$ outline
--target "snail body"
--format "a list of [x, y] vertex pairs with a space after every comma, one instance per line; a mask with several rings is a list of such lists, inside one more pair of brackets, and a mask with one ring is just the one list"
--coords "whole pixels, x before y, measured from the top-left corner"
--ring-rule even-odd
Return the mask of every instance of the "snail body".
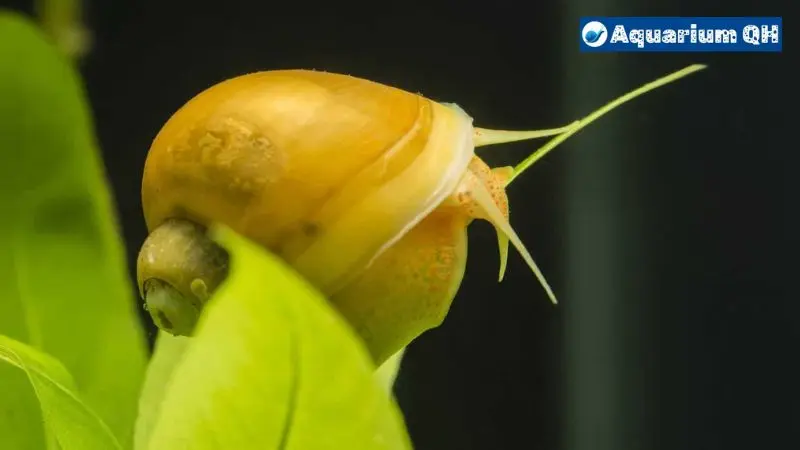
[[139, 289], [157, 326], [174, 334], [189, 335], [200, 309], [224, 278], [226, 262], [202, 230], [212, 223], [222, 223], [281, 257], [328, 298], [363, 339], [377, 365], [444, 318], [462, 281], [466, 260], [466, 229], [474, 219], [487, 220], [497, 231], [503, 278], [509, 242], [518, 250], [555, 304], [555, 295], [510, 224], [505, 187], [514, 170], [510, 167], [490, 168], [475, 153], [475, 147], [565, 133], [576, 125], [541, 131], [506, 131], [474, 128], [471, 117], [456, 105], [441, 103], [396, 88], [346, 75], [304, 70], [277, 70], [242, 75], [212, 86], [189, 101], [170, 118], [153, 141], [145, 163], [141, 196], [149, 235], [140, 252], [137, 268]]

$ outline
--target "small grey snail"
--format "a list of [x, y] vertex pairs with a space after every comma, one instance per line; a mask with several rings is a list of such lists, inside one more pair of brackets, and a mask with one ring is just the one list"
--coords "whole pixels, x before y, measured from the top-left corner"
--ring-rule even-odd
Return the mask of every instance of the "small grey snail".
[[[467, 227], [475, 218], [489, 221], [497, 231], [501, 259], [499, 279], [503, 278], [510, 241], [533, 272], [554, 304], [557, 298], [509, 222], [509, 207], [505, 187], [525, 167], [490, 167], [475, 154], [476, 147], [555, 135], [562, 140], [617, 105], [609, 105], [586, 119], [557, 129], [530, 131], [490, 130], [473, 126], [471, 117], [456, 105], [442, 103], [386, 85], [346, 75], [306, 70], [278, 70], [247, 74], [221, 82], [196, 95], [167, 121], [152, 143], [145, 163], [141, 195], [149, 235], [140, 250], [137, 266], [138, 286], [154, 322], [162, 329], [176, 335], [190, 335], [204, 305], [227, 274], [227, 255], [204, 234], [206, 225], [222, 223], [282, 258], [328, 298], [363, 340], [377, 365], [427, 330], [442, 324], [462, 281], [467, 257]], [[693, 65], [618, 99], [618, 104], [703, 67]], [[526, 168], [550, 149], [543, 148], [528, 159]]]

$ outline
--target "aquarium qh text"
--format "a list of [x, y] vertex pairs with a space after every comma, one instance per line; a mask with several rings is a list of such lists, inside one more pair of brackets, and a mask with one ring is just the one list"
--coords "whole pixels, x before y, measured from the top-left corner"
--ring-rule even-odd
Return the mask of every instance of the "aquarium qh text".
[[582, 17], [579, 23], [579, 44], [581, 52], [782, 52], [782, 17]]

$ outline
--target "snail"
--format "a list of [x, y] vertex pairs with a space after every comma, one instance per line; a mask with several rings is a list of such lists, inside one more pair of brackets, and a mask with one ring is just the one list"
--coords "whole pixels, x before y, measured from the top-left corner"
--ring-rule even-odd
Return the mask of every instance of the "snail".
[[[328, 298], [361, 338], [377, 366], [424, 332], [442, 324], [463, 279], [467, 255], [467, 227], [476, 219], [488, 221], [496, 230], [500, 256], [499, 281], [504, 277], [510, 244], [517, 250], [554, 304], [557, 297], [510, 223], [506, 184], [556, 145], [610, 109], [559, 128], [528, 131], [493, 130], [473, 126], [472, 118], [456, 104], [439, 102], [401, 89], [352, 76], [312, 70], [276, 70], [245, 74], [221, 82], [196, 95], [172, 115], [157, 134], [147, 154], [142, 179], [141, 198], [148, 235], [137, 258], [137, 288], [157, 327], [172, 334], [190, 336], [205, 304], [227, 275], [227, 254], [205, 234], [210, 223], [223, 224], [279, 256]], [[478, 147], [555, 135], [555, 139], [516, 167], [490, 168], [474, 151]], [[622, 102], [704, 67], [691, 66], [616, 100]]]

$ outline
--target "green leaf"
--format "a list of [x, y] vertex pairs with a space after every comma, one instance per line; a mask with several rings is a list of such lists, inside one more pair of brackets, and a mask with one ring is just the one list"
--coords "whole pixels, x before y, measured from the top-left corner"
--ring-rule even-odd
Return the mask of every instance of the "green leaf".
[[[166, 393], [166, 386], [170, 379], [174, 369], [180, 361], [189, 343], [189, 338], [171, 335], [167, 333], [160, 332], [156, 342], [154, 351], [148, 367], [139, 404], [139, 415], [137, 419], [134, 444], [134, 450], [145, 450], [149, 441], [153, 427], [160, 412], [162, 401]], [[399, 371], [405, 349], [403, 349], [390, 358], [376, 370], [375, 377], [388, 393], [392, 393], [393, 385]]]
[[42, 27], [53, 39], [56, 46], [68, 57], [79, 58], [85, 55], [89, 49], [91, 39], [88, 31], [81, 22], [84, 0], [37, 0], [35, 5]]
[[[143, 389], [140, 397], [139, 410], [135, 433], [134, 450], [146, 450], [151, 435], [153, 426], [159, 414], [166, 387], [172, 375], [174, 369], [178, 364], [189, 343], [189, 338], [171, 335], [160, 331], [152, 357], [148, 367]], [[379, 367], [375, 373], [375, 377], [388, 393], [392, 393], [393, 385], [399, 371], [405, 349], [402, 349]]]
[[166, 393], [166, 388], [175, 368], [181, 360], [191, 338], [179, 336], [174, 336], [164, 332], [159, 332], [151, 359], [148, 366], [139, 402], [139, 410], [135, 429], [134, 450], [145, 450], [150, 439], [153, 427], [160, 413], [161, 404]]
[[362, 342], [325, 299], [278, 259], [242, 237], [224, 228], [215, 233], [216, 239], [231, 252], [231, 272], [205, 309], [196, 329], [165, 388], [161, 410], [151, 435], [149, 450], [272, 449], [314, 450], [319, 449], [412, 449], [399, 409], [375, 376], [375, 369]]
[[21, 369], [28, 379], [32, 388], [40, 403], [44, 420], [62, 450], [105, 450], [122, 449], [113, 434], [97, 415], [81, 401], [76, 391], [73, 379], [61, 363], [52, 357], [18, 341], [0, 335], [0, 362], [4, 362]]
[[387, 391], [392, 392], [394, 384], [400, 368], [403, 355], [404, 356], [405, 348], [403, 348], [385, 361], [378, 369], [376, 373], [377, 378]]
[[[94, 136], [91, 118], [79, 77], [69, 61], [51, 43], [36, 26], [21, 16], [0, 10], [0, 186], [0, 332], [43, 351], [61, 361], [74, 378], [82, 398], [105, 421], [126, 448], [131, 443], [138, 395], [147, 358], [147, 347], [136, 310], [123, 247], [115, 221], [113, 204]], [[0, 421], [0, 448], [42, 448], [42, 437], [32, 432], [30, 427], [20, 428], [19, 423], [41, 424], [39, 408], [18, 374], [5, 368], [0, 369], [0, 418], [13, 418]]]

